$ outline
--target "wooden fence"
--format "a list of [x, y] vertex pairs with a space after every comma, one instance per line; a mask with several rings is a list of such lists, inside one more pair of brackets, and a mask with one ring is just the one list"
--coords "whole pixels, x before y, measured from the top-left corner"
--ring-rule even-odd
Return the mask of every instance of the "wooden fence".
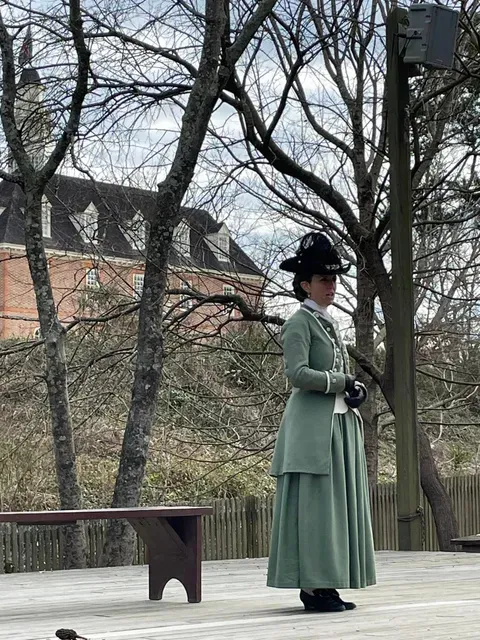
[[[264, 557], [268, 555], [268, 550], [273, 508], [273, 496], [262, 498], [249, 497], [213, 501], [214, 514], [203, 519], [203, 557], [207, 560], [215, 560]], [[62, 538], [59, 527], [0, 525], [0, 572], [19, 572], [62, 569]], [[460, 535], [472, 535], [480, 532], [480, 475], [446, 478], [445, 485], [452, 498], [459, 525]], [[377, 550], [398, 550], [396, 519], [396, 488], [394, 483], [378, 485], [371, 493], [373, 529]], [[88, 565], [92, 567], [98, 566], [105, 533], [105, 522], [90, 521], [85, 523], [88, 546]], [[425, 550], [438, 550], [438, 546], [432, 514], [427, 504], [425, 508]], [[137, 539], [135, 551], [134, 564], [145, 563], [145, 551], [143, 543]]]

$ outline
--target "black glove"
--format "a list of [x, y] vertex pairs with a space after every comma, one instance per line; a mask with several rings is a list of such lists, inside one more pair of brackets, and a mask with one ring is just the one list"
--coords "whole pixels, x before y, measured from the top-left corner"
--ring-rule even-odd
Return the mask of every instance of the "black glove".
[[354, 375], [345, 374], [345, 386], [344, 390], [348, 393], [350, 393], [354, 391], [356, 379]]
[[352, 391], [347, 390], [349, 395], [345, 398], [345, 402], [351, 409], [356, 409], [368, 399], [368, 393], [365, 385], [355, 380]]

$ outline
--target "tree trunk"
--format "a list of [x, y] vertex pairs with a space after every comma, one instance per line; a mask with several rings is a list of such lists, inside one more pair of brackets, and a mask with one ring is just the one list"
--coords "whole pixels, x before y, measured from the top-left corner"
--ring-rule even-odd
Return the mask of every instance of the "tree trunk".
[[[131, 404], [124, 436], [119, 468], [111, 507], [133, 507], [139, 504], [147, 460], [150, 435], [155, 416], [156, 402], [163, 366], [163, 342], [162, 321], [163, 305], [167, 280], [168, 259], [174, 227], [172, 221], [175, 211], [162, 209], [163, 215], [154, 221], [150, 231], [143, 293], [141, 303], [138, 333], [137, 360]], [[114, 566], [132, 563], [134, 531], [126, 521], [108, 521], [107, 537], [102, 560], [103, 566]]]
[[[221, 53], [221, 43], [224, 32], [225, 16], [223, 0], [206, 0], [206, 28], [199, 70], [186, 107], [176, 154], [167, 178], [160, 184], [157, 202], [157, 214], [151, 225], [148, 244], [144, 286], [139, 315], [137, 358], [131, 405], [127, 422], [112, 506], [137, 506], [140, 499], [148, 452], [149, 438], [154, 420], [157, 396], [163, 367], [163, 343], [162, 318], [164, 297], [167, 284], [168, 261], [174, 229], [178, 221], [181, 203], [193, 176], [197, 161], [217, 97], [219, 85], [217, 72]], [[102, 565], [113, 566], [131, 563], [133, 552], [133, 531], [125, 521], [109, 521]]]
[[[25, 240], [27, 257], [35, 293], [41, 331], [45, 341], [45, 375], [49, 401], [58, 488], [61, 509], [81, 509], [81, 492], [77, 477], [75, 451], [68, 390], [68, 380], [65, 347], [65, 333], [58, 318], [48, 271], [48, 266], [42, 239], [41, 210], [41, 191], [25, 185], [26, 204], [25, 209]], [[82, 568], [86, 566], [86, 543], [83, 525], [70, 525], [63, 528], [64, 542], [64, 568]]]
[[454, 538], [458, 537], [458, 525], [453, 508], [452, 501], [444, 486], [438, 473], [428, 437], [423, 428], [420, 425], [418, 429], [419, 435], [420, 469], [421, 473], [421, 485], [430, 505], [434, 517], [439, 545], [440, 551], [455, 551], [455, 546], [450, 541]]
[[[355, 314], [355, 328], [356, 348], [372, 362], [374, 361], [374, 308], [375, 286], [364, 269], [357, 269], [357, 308]], [[362, 382], [367, 385], [369, 393], [368, 401], [362, 405], [360, 409], [364, 426], [364, 444], [366, 456], [369, 483], [370, 487], [376, 484], [378, 475], [378, 440], [377, 423], [375, 419], [376, 410], [375, 403], [377, 384], [357, 366], [357, 375]]]
[[[28, 132], [19, 127], [15, 113], [17, 100], [16, 69], [13, 45], [15, 37], [9, 35], [0, 12], [0, 46], [2, 58], [2, 80], [1, 121], [9, 149], [21, 173], [21, 179], [13, 180], [23, 185], [25, 196], [25, 241], [27, 258], [34, 289], [41, 331], [45, 341], [45, 375], [50, 408], [58, 490], [61, 509], [77, 509], [81, 507], [81, 494], [76, 471], [76, 461], [68, 389], [68, 375], [65, 348], [65, 334], [58, 317], [50, 280], [42, 236], [41, 201], [47, 183], [57, 170], [78, 130], [83, 102], [88, 90], [89, 64], [90, 54], [84, 38], [80, 0], [70, 0], [64, 4], [68, 15], [68, 25], [57, 25], [62, 33], [65, 27], [70, 32], [77, 56], [77, 65], [72, 71], [73, 91], [70, 104], [62, 116], [66, 123], [44, 167], [37, 172], [28, 151]], [[83, 525], [70, 525], [64, 528], [64, 567], [69, 568], [83, 568], [86, 563], [86, 543]], [[30, 106], [30, 114], [32, 118], [38, 117], [34, 110], [40, 105], [34, 101]]]
[[369, 395], [368, 401], [360, 408], [364, 429], [364, 446], [367, 466], [368, 478], [369, 487], [374, 487], [378, 481], [378, 449], [379, 445], [378, 430], [378, 421], [376, 415], [376, 398], [377, 384], [371, 383], [367, 386]]
[[[422, 488], [430, 506], [434, 517], [439, 545], [441, 551], [453, 551], [456, 549], [451, 545], [450, 540], [458, 536], [458, 526], [453, 507], [452, 499], [447, 492], [438, 473], [428, 436], [422, 426], [417, 424], [419, 444], [420, 471]], [[382, 391], [391, 409], [395, 412], [393, 377], [389, 377], [389, 382], [382, 387]]]
[[[255, 34], [272, 10], [276, 0], [261, 0], [242, 28], [234, 43], [222, 51], [222, 46], [229, 42], [227, 20], [224, 0], [205, 0], [205, 32], [199, 68], [185, 110], [175, 157], [168, 175], [159, 187], [155, 218], [152, 222], [147, 252], [147, 263], [139, 319], [137, 361], [131, 406], [124, 438], [121, 460], [114, 493], [113, 506], [136, 506], [140, 498], [148, 451], [148, 442], [155, 414], [156, 400], [163, 367], [163, 345], [162, 322], [163, 300], [167, 282], [168, 259], [174, 230], [179, 218], [181, 203], [191, 182], [217, 98], [233, 72], [234, 66]], [[125, 524], [110, 520], [103, 557], [103, 564], [111, 566], [130, 562], [133, 550], [131, 529]]]

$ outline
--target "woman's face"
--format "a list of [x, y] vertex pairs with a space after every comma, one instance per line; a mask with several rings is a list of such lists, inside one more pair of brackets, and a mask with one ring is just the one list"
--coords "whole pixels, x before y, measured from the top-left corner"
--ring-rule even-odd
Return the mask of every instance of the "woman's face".
[[332, 304], [334, 300], [336, 288], [336, 275], [313, 275], [311, 282], [305, 281], [301, 281], [301, 286], [309, 296], [309, 298], [321, 306], [326, 307]]

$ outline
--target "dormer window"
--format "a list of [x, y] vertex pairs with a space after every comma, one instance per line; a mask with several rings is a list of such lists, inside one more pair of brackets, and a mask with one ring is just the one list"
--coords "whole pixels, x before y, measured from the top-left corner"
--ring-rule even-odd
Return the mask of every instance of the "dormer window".
[[42, 199], [41, 211], [42, 227], [42, 238], [51, 238], [51, 207], [50, 203], [45, 196]]
[[208, 237], [210, 247], [218, 261], [223, 262], [229, 262], [230, 258], [230, 235], [227, 227], [224, 223], [216, 234], [210, 234]]
[[87, 208], [83, 212], [76, 215], [76, 219], [79, 225], [79, 231], [84, 242], [89, 243], [96, 243], [98, 240], [98, 211], [94, 204], [90, 203]]
[[173, 240], [175, 249], [180, 256], [190, 258], [190, 226], [185, 222], [183, 221], [176, 227]]
[[147, 244], [147, 224], [145, 220], [140, 211], [137, 211], [131, 223], [129, 230], [129, 234], [131, 241], [132, 248], [140, 252], [144, 252], [146, 248]]
[[218, 234], [217, 237], [217, 256], [220, 261], [229, 261], [230, 245], [230, 239], [228, 235]]

